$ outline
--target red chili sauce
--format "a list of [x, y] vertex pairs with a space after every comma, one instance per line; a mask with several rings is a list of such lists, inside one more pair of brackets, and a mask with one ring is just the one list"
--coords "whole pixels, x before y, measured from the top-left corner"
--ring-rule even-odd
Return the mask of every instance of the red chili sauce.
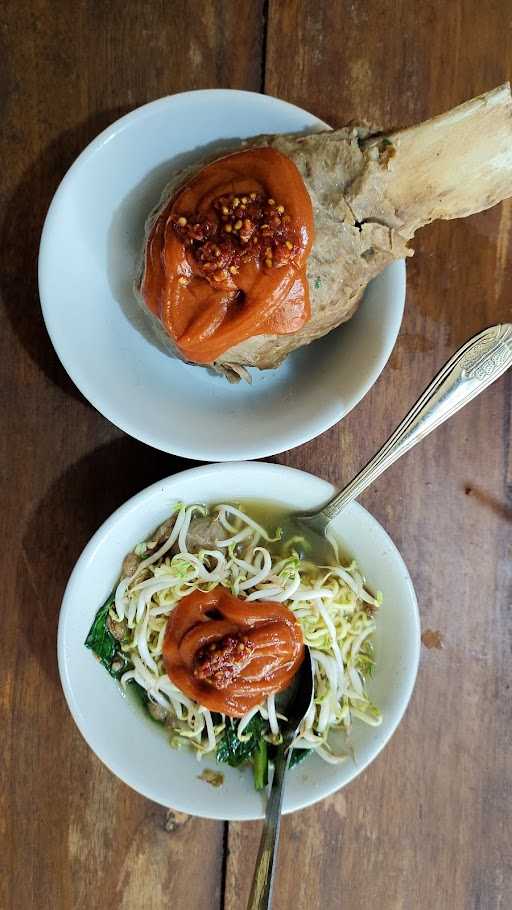
[[295, 164], [275, 149], [265, 147], [249, 149], [229, 155], [206, 166], [177, 192], [157, 218], [148, 237], [141, 291], [145, 304], [159, 319], [186, 359], [198, 363], [210, 363], [230, 348], [255, 335], [292, 333], [301, 328], [310, 318], [309, 290], [306, 275], [306, 264], [313, 240], [313, 216], [311, 200]]
[[302, 631], [292, 612], [284, 605], [272, 602], [250, 602], [238, 599], [220, 585], [209, 592], [194, 592], [179, 602], [168, 619], [163, 651], [164, 662], [168, 676], [183, 693], [210, 710], [238, 718], [262, 702], [268, 695], [279, 692], [287, 687], [303, 660], [304, 648]]

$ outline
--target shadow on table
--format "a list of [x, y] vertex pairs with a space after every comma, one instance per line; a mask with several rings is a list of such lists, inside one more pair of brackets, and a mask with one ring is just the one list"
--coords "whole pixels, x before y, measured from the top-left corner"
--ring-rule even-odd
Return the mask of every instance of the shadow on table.
[[35, 657], [51, 683], [58, 684], [56, 645], [58, 616], [65, 587], [75, 562], [91, 536], [108, 516], [127, 499], [152, 483], [197, 464], [149, 448], [127, 436], [122, 436], [88, 454], [71, 466], [51, 485], [34, 508], [26, 524], [17, 572], [19, 589], [23, 594], [22, 630], [29, 650]]
[[97, 113], [75, 128], [66, 131], [48, 145], [25, 172], [5, 206], [3, 219], [0, 225], [0, 297], [16, 337], [36, 365], [50, 381], [60, 387], [65, 393], [85, 402], [65, 372], [52, 348], [45, 328], [39, 301], [37, 275], [39, 243], [44, 220], [52, 198], [62, 178], [76, 157], [89, 142], [108, 125], [131, 109], [122, 107]]

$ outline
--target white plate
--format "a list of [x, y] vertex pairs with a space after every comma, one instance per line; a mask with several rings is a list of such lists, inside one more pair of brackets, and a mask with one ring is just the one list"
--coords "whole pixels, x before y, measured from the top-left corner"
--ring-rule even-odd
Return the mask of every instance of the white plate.
[[276, 98], [246, 92], [212, 90], [187, 93], [160, 99], [126, 115], [98, 136], [77, 159], [57, 190], [45, 222], [39, 255], [39, 287], [45, 321], [58, 357], [82, 393], [107, 418], [129, 434], [161, 450], [200, 460], [225, 460], [263, 457], [297, 446], [326, 430], [353, 408], [375, 382], [388, 359], [400, 327], [405, 297], [405, 263], [395, 263], [374, 281], [354, 319], [319, 342], [293, 354], [277, 371], [254, 371], [253, 385], [230, 386], [223, 378], [170, 357], [160, 349], [131, 293], [132, 278], [141, 247], [145, 218], [158, 199], [170, 172], [201, 156], [206, 148], [265, 132], [290, 132], [327, 126], [312, 115]]
[[[133, 789], [159, 803], [198, 816], [235, 820], [254, 819], [263, 816], [263, 797], [254, 791], [251, 773], [216, 764], [215, 759], [204, 759], [201, 764], [189, 751], [172, 751], [164, 731], [155, 725], [131, 699], [123, 696], [119, 687], [83, 644], [96, 611], [114, 587], [124, 555], [167, 517], [173, 501], [208, 502], [253, 498], [265, 489], [265, 496], [293, 508], [315, 508], [333, 494], [333, 487], [325, 481], [295, 469], [264, 463], [236, 463], [199, 467], [173, 476], [144, 490], [119, 508], [93, 536], [77, 563], [66, 589], [59, 621], [58, 654], [61, 679], [70, 710], [87, 743], [107, 766]], [[355, 722], [352, 739], [356, 761], [333, 767], [314, 755], [289, 774], [283, 811], [291, 812], [314, 803], [348, 783], [372, 761], [392, 735], [402, 716], [412, 692], [418, 666], [420, 639], [418, 608], [412, 582], [398, 550], [378, 522], [358, 504], [352, 504], [333, 525], [344, 547], [357, 560], [372, 589], [383, 591], [384, 604], [377, 618], [376, 648], [377, 668], [370, 685], [370, 695], [383, 712], [383, 724], [376, 728]], [[204, 767], [220, 770], [226, 775], [223, 787], [217, 790], [197, 778]]]

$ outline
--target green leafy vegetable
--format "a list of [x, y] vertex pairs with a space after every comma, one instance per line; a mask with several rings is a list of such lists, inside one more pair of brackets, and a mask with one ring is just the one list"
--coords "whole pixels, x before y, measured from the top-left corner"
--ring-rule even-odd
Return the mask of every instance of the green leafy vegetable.
[[[268, 768], [275, 752], [275, 747], [268, 744], [264, 736], [267, 729], [267, 722], [258, 714], [249, 722], [244, 731], [244, 742], [237, 737], [237, 728], [238, 722], [228, 722], [224, 733], [217, 747], [217, 761], [227, 763], [233, 767], [238, 767], [247, 762], [252, 763], [254, 783], [256, 790], [262, 790], [268, 784]], [[290, 762], [290, 769], [300, 763], [310, 755], [310, 750], [292, 750]]]
[[253, 776], [255, 789], [260, 790], [264, 789], [268, 783], [268, 749], [266, 740], [261, 735], [252, 759], [253, 765]]
[[312, 750], [306, 749], [293, 749], [291, 755], [289, 767], [290, 769], [303, 762], [310, 755]]
[[244, 741], [240, 740], [237, 735], [237, 724], [228, 722], [224, 733], [217, 747], [217, 761], [227, 763], [233, 767], [237, 767], [251, 759], [263, 738], [263, 731], [266, 725], [262, 717], [258, 714], [248, 723], [244, 731]]
[[[118, 678], [120, 671], [125, 669], [125, 658], [121, 651], [120, 643], [110, 632], [107, 626], [107, 622], [110, 609], [115, 599], [115, 592], [112, 592], [105, 602], [98, 610], [84, 644], [93, 651], [102, 664], [113, 677]], [[114, 662], [116, 658], [120, 658], [124, 662], [121, 668], [115, 666]]]
[[320, 277], [317, 277], [315, 281], [314, 285], [316, 289], [319, 289], [321, 285], [321, 281]]

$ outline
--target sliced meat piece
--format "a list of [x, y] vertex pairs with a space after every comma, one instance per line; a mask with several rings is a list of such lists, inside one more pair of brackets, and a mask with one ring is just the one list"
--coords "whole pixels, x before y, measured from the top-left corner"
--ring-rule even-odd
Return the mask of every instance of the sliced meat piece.
[[122, 641], [126, 636], [128, 629], [126, 621], [115, 621], [109, 615], [107, 622], [107, 628], [111, 635], [118, 641]]
[[122, 565], [122, 571], [121, 576], [122, 578], [131, 577], [135, 572], [141, 560], [139, 556], [133, 552], [130, 552], [125, 558]]
[[213, 519], [206, 517], [198, 517], [192, 519], [187, 536], [187, 547], [190, 553], [196, 553], [202, 549], [211, 550], [216, 549], [218, 540], [222, 540], [229, 536], [217, 518]]
[[147, 708], [149, 713], [153, 719], [159, 722], [165, 722], [169, 715], [169, 711], [159, 704], [150, 700], [149, 700], [147, 704]]
[[156, 550], [160, 548], [170, 536], [176, 522], [177, 516], [176, 512], [158, 528], [153, 536], [154, 545], [150, 550]]
[[[121, 578], [131, 577], [136, 571], [140, 562], [147, 556], [159, 549], [169, 537], [176, 521], [177, 513], [175, 513], [157, 528], [151, 538], [146, 542], [148, 547], [143, 557], [140, 556], [133, 552], [128, 553], [123, 562]], [[141, 581], [148, 576], [144, 571], [137, 580]], [[171, 548], [171, 553], [176, 552], [175, 548]]]

